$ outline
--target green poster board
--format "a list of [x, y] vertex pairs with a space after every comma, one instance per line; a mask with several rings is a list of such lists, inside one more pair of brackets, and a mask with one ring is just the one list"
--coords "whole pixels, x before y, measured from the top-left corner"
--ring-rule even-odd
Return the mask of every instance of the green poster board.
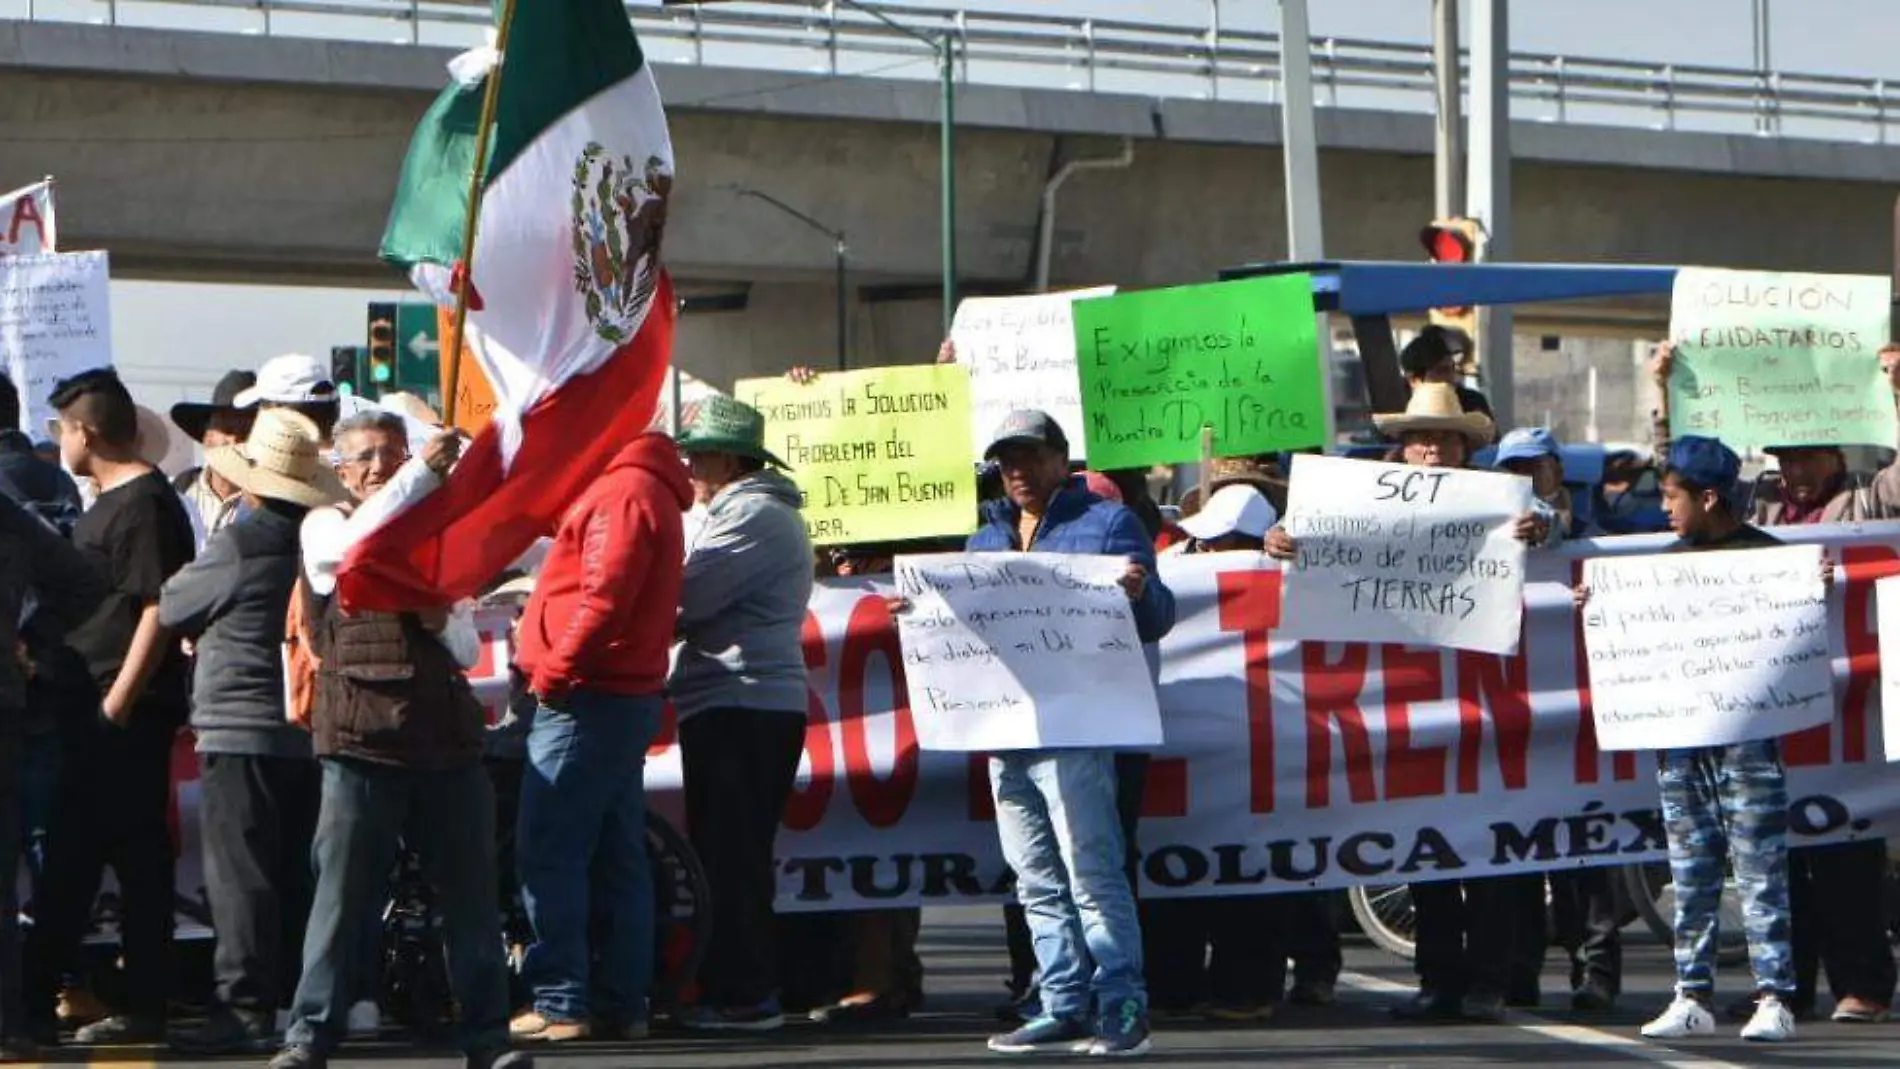
[[1686, 268], [1678, 272], [1672, 293], [1671, 332], [1676, 354], [1669, 384], [1671, 433], [1716, 437], [1737, 450], [1783, 446], [1853, 444], [1893, 447], [1897, 428], [1893, 394], [1876, 355], [1889, 336], [1890, 282], [1883, 276], [1752, 272]]
[[1212, 425], [1215, 456], [1234, 456], [1325, 445], [1328, 425], [1323, 375], [1309, 275], [1298, 274], [1129, 293], [1075, 302], [1074, 319], [1088, 461], [1101, 471], [1199, 460], [1203, 425]]

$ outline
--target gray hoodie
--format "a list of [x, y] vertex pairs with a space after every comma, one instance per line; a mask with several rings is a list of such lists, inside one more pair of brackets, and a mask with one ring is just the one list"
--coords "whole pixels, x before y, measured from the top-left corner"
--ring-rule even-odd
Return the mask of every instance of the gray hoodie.
[[677, 628], [680, 639], [668, 689], [681, 719], [712, 708], [731, 707], [804, 715], [807, 706], [806, 671], [801, 644], [801, 630], [813, 584], [813, 553], [801, 515], [802, 493], [785, 476], [769, 469], [744, 476], [723, 488], [710, 502], [704, 524], [689, 543]]

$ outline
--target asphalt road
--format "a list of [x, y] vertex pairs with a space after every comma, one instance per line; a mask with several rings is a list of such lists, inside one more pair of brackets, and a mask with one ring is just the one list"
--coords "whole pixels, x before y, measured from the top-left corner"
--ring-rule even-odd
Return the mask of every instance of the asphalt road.
[[[1600, 1069], [1648, 1064], [1685, 1069], [1761, 1066], [1801, 1069], [1900, 1065], [1900, 1023], [1868, 1026], [1803, 1023], [1797, 1042], [1773, 1048], [1742, 1043], [1727, 1022], [1720, 1038], [1666, 1048], [1637, 1038], [1637, 1027], [1669, 999], [1670, 972], [1666, 953], [1645, 931], [1627, 932], [1625, 992], [1618, 1010], [1602, 1016], [1569, 1012], [1561, 951], [1552, 950], [1544, 983], [1549, 1007], [1539, 1012], [1515, 1011], [1503, 1026], [1406, 1026], [1391, 1020], [1386, 1008], [1412, 986], [1410, 965], [1356, 940], [1349, 940], [1338, 1005], [1322, 1009], [1285, 1008], [1270, 1025], [1242, 1028], [1188, 1022], [1159, 1025], [1148, 1061], [1184, 1069], [1231, 1069], [1238, 1062], [1268, 1062], [1325, 1069], [1506, 1066], [1589, 1067]], [[893, 1066], [943, 1069], [1005, 1062], [983, 1049], [1004, 974], [1000, 921], [994, 910], [955, 909], [927, 911], [922, 941], [929, 1005], [925, 1013], [875, 1032], [828, 1029], [799, 1022], [771, 1036], [722, 1039], [658, 1037], [639, 1044], [595, 1045], [540, 1056], [540, 1066], [587, 1068], [822, 1066], [849, 1069]], [[419, 1069], [456, 1069], [460, 1058], [392, 1042], [346, 1049], [335, 1067], [413, 1066]], [[65, 1062], [135, 1066], [160, 1057], [150, 1049], [59, 1051]], [[1747, 987], [1739, 974], [1734, 992]]]

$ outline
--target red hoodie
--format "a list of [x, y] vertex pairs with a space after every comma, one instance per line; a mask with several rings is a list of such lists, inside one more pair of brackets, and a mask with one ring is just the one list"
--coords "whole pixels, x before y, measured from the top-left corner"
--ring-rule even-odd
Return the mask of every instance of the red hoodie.
[[682, 516], [694, 494], [674, 442], [662, 434], [646, 433], [624, 448], [564, 515], [521, 622], [516, 661], [537, 697], [559, 697], [575, 687], [625, 696], [657, 695], [664, 690], [681, 586], [684, 555]]

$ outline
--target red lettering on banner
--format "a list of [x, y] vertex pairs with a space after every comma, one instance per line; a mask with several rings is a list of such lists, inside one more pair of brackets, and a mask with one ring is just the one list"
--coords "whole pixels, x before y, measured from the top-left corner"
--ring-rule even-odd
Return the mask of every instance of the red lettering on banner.
[[1520, 643], [1519, 653], [1508, 658], [1460, 650], [1456, 660], [1460, 709], [1457, 788], [1459, 793], [1477, 793], [1479, 789], [1484, 713], [1488, 708], [1493, 723], [1495, 744], [1501, 777], [1506, 789], [1523, 789], [1526, 785], [1532, 721], [1528, 687], [1527, 644]]
[[669, 698], [663, 704], [660, 724], [647, 752], [649, 757], [656, 757], [662, 755], [677, 744], [678, 724], [677, 708]]
[[[791, 830], [806, 831], [816, 827], [822, 819], [834, 789], [835, 763], [829, 728], [829, 713], [819, 694], [808, 684], [808, 723], [805, 741], [805, 751], [809, 758], [810, 779], [802, 790], [795, 785], [786, 805], [783, 826]], [[824, 667], [828, 662], [823, 630], [815, 614], [808, 611], [801, 628], [801, 642], [808, 673]]]
[[996, 813], [988, 769], [989, 758], [988, 754], [970, 754], [966, 767], [966, 788], [968, 800], [967, 818], [976, 822], [994, 822]]
[[[1579, 717], [1574, 758], [1574, 772], [1577, 785], [1595, 784], [1600, 781], [1601, 752], [1595, 732], [1593, 707], [1589, 681], [1588, 660], [1581, 614], [1573, 608], [1570, 613], [1573, 644], [1573, 669], [1578, 698]], [[1629, 781], [1635, 778], [1635, 752], [1619, 751], [1612, 756], [1612, 775], [1616, 781]], [[1572, 586], [1581, 585], [1583, 562], [1577, 561], [1572, 564]]]
[[[1243, 636], [1244, 678], [1249, 738], [1250, 770], [1250, 810], [1256, 814], [1274, 811], [1275, 787], [1275, 758], [1270, 649], [1270, 631], [1280, 623], [1281, 571], [1229, 572], [1218, 574], [1218, 624], [1223, 631], [1240, 632]], [[1183, 803], [1186, 795], [1185, 772], [1182, 781]]]
[[1413, 703], [1439, 701], [1445, 697], [1442, 654], [1436, 649], [1415, 650], [1401, 645], [1380, 646], [1385, 719], [1385, 799], [1435, 797], [1445, 794], [1448, 753], [1448, 746], [1412, 746], [1408, 707]]
[[1336, 720], [1345, 758], [1350, 799], [1356, 804], [1377, 800], [1369, 737], [1358, 702], [1365, 680], [1370, 649], [1362, 644], [1339, 645], [1341, 660], [1329, 663], [1325, 655], [1331, 644], [1303, 642], [1300, 646], [1306, 710], [1306, 804], [1309, 809], [1329, 806], [1332, 747], [1332, 721]]
[[16, 199], [9, 227], [7, 244], [19, 245], [21, 232], [27, 224], [31, 224], [37, 235], [38, 244], [43, 248], [45, 244], [45, 227], [37, 209], [36, 198], [30, 194]]
[[[857, 808], [872, 827], [889, 827], [901, 818], [916, 790], [919, 754], [902, 665], [902, 651], [895, 626], [883, 598], [862, 597], [852, 611], [847, 625], [838, 676], [838, 696], [848, 790]], [[880, 780], [872, 769], [865, 727], [864, 685], [868, 659], [875, 653], [885, 658], [891, 687], [894, 731], [892, 772], [888, 778]]]
[[1879, 686], [1880, 660], [1873, 599], [1875, 579], [1900, 573], [1900, 555], [1885, 546], [1843, 546], [1841, 557], [1844, 580], [1844, 641], [1848, 664], [1847, 678], [1836, 720], [1781, 737], [1783, 760], [1789, 766], [1826, 765], [1836, 759], [1832, 746], [1834, 726], [1838, 722], [1842, 737], [1840, 760], [1859, 764], [1867, 760], [1868, 704]]

